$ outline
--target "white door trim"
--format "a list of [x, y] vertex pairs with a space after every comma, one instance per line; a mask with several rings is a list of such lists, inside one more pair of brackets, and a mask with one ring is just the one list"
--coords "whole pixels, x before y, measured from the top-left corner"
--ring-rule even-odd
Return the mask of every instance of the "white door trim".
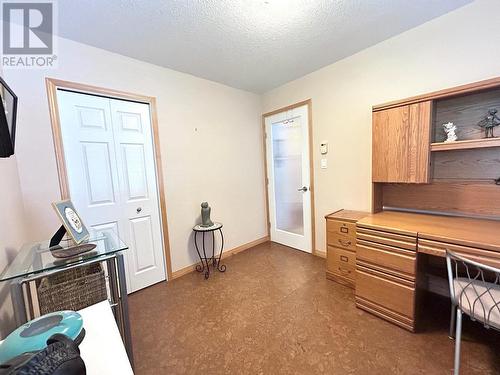
[[279, 113], [284, 112], [300, 107], [307, 106], [308, 118], [309, 150], [310, 183], [309, 187], [311, 196], [311, 246], [313, 255], [317, 254], [316, 245], [315, 222], [315, 200], [314, 177], [313, 142], [312, 119], [312, 99], [308, 99], [303, 101], [262, 114], [262, 128], [263, 154], [264, 172], [265, 170], [264, 181], [264, 185], [266, 197], [266, 209], [267, 231], [267, 235], [270, 236], [270, 225], [271, 227], [270, 216], [269, 199], [270, 199], [268, 190], [269, 176], [267, 161], [268, 152], [267, 148], [266, 131], [266, 118], [275, 115]]
[[148, 104], [150, 109], [151, 125], [155, 163], [156, 182], [159, 198], [159, 206], [161, 219], [164, 259], [164, 263], [167, 274], [167, 280], [172, 280], [172, 269], [168, 230], [166, 197], [165, 194], [159, 138], [156, 98], [137, 94], [78, 83], [50, 78], [46, 78], [46, 84], [49, 107], [55, 152], [61, 196], [61, 199], [70, 199], [68, 180], [64, 156], [63, 142], [62, 140], [58, 106], [57, 101], [57, 89], [63, 89], [80, 93], [102, 96], [113, 99], [120, 99]]

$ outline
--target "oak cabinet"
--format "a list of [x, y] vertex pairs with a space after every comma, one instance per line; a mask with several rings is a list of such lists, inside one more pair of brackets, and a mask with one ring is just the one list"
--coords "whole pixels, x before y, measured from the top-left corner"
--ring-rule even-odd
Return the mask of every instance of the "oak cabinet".
[[368, 213], [348, 210], [340, 210], [326, 216], [327, 257], [326, 266], [326, 277], [337, 282], [355, 288], [356, 246], [356, 221], [362, 218]]
[[373, 141], [372, 178], [373, 182], [388, 183], [430, 183], [430, 138], [432, 107], [431, 100], [418, 103], [400, 106], [373, 112], [372, 143]]

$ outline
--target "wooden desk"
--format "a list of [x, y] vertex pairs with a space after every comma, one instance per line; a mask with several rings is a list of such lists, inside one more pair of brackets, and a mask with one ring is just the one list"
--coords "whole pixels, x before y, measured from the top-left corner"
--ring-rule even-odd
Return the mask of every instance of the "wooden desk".
[[477, 261], [500, 268], [500, 221], [385, 211], [369, 215], [357, 222], [356, 289], [356, 306], [412, 331], [415, 331], [417, 300], [416, 295], [420, 277], [418, 265], [418, 253], [444, 257], [447, 249]]

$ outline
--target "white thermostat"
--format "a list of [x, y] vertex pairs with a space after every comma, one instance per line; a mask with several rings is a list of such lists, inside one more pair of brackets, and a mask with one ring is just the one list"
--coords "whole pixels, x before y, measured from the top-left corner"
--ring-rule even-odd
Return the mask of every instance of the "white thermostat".
[[323, 155], [328, 153], [328, 143], [327, 141], [323, 141], [322, 143], [321, 141], [320, 148], [320, 153]]

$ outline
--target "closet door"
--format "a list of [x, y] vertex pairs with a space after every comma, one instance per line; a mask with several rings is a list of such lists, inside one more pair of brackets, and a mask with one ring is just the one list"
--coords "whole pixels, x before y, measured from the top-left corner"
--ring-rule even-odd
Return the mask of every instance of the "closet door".
[[59, 90], [57, 96], [61, 131], [70, 197], [83, 219], [86, 225], [100, 231], [115, 231], [129, 247], [125, 254], [128, 292], [133, 292], [165, 279], [162, 235], [149, 112], [149, 105]]
[[124, 238], [131, 251], [127, 252], [129, 277], [131, 281], [131, 287], [133, 291], [143, 288], [165, 279], [165, 274], [161, 226], [153, 144], [150, 117], [150, 109], [148, 104], [131, 102], [111, 99], [110, 103], [117, 163], [117, 172], [121, 186], [122, 216], [123, 223], [126, 228]]

